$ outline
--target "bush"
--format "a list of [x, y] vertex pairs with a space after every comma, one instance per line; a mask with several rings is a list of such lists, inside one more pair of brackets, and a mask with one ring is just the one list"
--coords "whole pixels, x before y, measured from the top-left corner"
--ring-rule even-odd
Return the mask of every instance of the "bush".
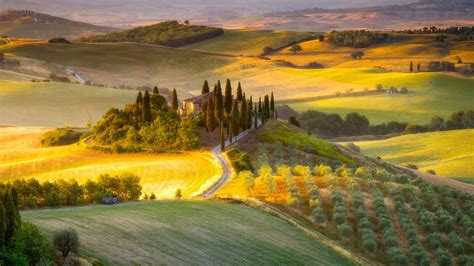
[[322, 224], [326, 222], [326, 217], [324, 211], [321, 207], [318, 207], [313, 210], [312, 215], [314, 219], [317, 223]]
[[352, 228], [349, 224], [345, 223], [338, 225], [338, 229], [340, 233], [341, 237], [347, 238], [351, 236], [353, 232]]
[[437, 233], [432, 233], [428, 235], [427, 240], [427, 241], [429, 245], [432, 250], [435, 250], [441, 247], [442, 243], [442, 239], [440, 235]]
[[448, 266], [452, 265], [452, 260], [451, 256], [448, 252], [443, 249], [439, 248], [435, 253], [435, 255], [437, 259], [439, 265], [442, 266]]
[[248, 170], [253, 172], [254, 170], [248, 154], [244, 152], [243, 152], [236, 148], [232, 148], [225, 153], [228, 157], [230, 161], [232, 166], [236, 172], [244, 171]]
[[65, 229], [55, 233], [53, 242], [56, 249], [61, 252], [63, 258], [67, 258], [70, 252], [77, 254], [78, 254], [80, 245], [79, 238], [77, 232], [73, 229]]
[[42, 140], [41, 141], [43, 146], [49, 147], [52, 146], [56, 146], [67, 145], [72, 144], [76, 142], [81, 138], [82, 134], [82, 133], [73, 130], [69, 128], [59, 128], [54, 130], [46, 132], [43, 136]]
[[50, 242], [42, 235], [37, 227], [31, 223], [27, 222], [23, 222], [20, 227], [18, 231], [16, 231], [12, 239], [13, 249], [15, 253], [23, 254], [27, 259], [30, 265], [34, 265], [43, 264], [47, 262], [52, 263], [54, 256], [54, 250]]
[[48, 42], [48, 43], [61, 44], [70, 44], [71, 42], [64, 38], [52, 38], [54, 39], [50, 39]]

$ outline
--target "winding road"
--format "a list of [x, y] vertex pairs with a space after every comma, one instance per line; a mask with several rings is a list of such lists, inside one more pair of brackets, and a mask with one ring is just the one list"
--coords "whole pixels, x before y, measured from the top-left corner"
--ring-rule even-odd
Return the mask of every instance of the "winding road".
[[[230, 180], [232, 176], [232, 168], [230, 164], [227, 160], [223, 155], [220, 145], [216, 145], [212, 150], [212, 155], [220, 164], [223, 170], [223, 172], [219, 180], [202, 194], [201, 197], [208, 198], [212, 196]], [[224, 143], [226, 148], [244, 138], [250, 134], [251, 130], [246, 130], [235, 137], [232, 143], [229, 140]]]

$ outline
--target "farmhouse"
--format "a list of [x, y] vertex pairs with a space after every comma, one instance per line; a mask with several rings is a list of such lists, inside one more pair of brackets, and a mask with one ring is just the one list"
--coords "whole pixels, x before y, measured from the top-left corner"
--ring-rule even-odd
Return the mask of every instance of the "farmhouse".
[[214, 95], [212, 91], [208, 93], [204, 94], [183, 100], [179, 109], [179, 113], [183, 116], [192, 115], [201, 113], [203, 103], [209, 100]]

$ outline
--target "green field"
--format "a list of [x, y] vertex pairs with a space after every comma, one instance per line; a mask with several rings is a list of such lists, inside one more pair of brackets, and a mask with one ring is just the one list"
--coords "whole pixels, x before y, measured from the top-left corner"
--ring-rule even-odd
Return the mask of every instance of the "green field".
[[400, 165], [413, 164], [423, 171], [432, 169], [440, 176], [462, 180], [470, 183], [474, 183], [474, 128], [467, 130], [462, 130], [406, 135], [385, 140], [376, 141], [356, 142], [355, 144], [361, 147], [362, 153], [371, 156], [380, 156], [383, 160]]
[[212, 201], [159, 201], [161, 202], [123, 204], [112, 206], [94, 206], [51, 210], [27, 211], [22, 213], [23, 219], [31, 221], [48, 233], [65, 228], [71, 227], [77, 230], [82, 244], [82, 253], [99, 258], [109, 265], [154, 264], [243, 265], [276, 265], [280, 264], [317, 265], [348, 265], [352, 263], [321, 244], [309, 238], [302, 232], [276, 217], [245, 206]]
[[104, 88], [89, 86], [84, 86], [62, 83], [34, 83], [26, 82], [22, 83], [12, 82], [0, 82], [0, 124], [57, 127], [66, 125], [73, 126], [85, 126], [89, 121], [94, 122], [98, 120], [107, 110], [113, 107], [121, 107], [128, 103], [133, 102], [136, 96], [135, 91]]
[[224, 35], [214, 39], [204, 41], [184, 47], [186, 49], [200, 51], [221, 53], [241, 56], [257, 56], [261, 54], [264, 47], [268, 47], [277, 48], [286, 45], [291, 42], [300, 40], [312, 35], [306, 32], [277, 31], [263, 30], [251, 30], [245, 29], [243, 30], [225, 30]]
[[474, 96], [474, 79], [454, 76], [441, 73], [406, 73], [388, 72], [377, 69], [331, 68], [333, 69], [306, 71], [305, 75], [317, 77], [345, 83], [353, 84], [356, 91], [361, 91], [360, 87], [374, 90], [376, 84], [381, 84], [386, 88], [393, 86], [398, 88], [405, 87], [409, 89], [409, 94], [360, 96], [356, 97], [336, 97], [329, 99], [295, 103], [289, 105], [299, 111], [313, 109], [325, 112], [335, 112], [343, 115], [355, 111], [367, 116], [371, 122], [377, 124], [382, 122], [397, 121], [425, 124], [435, 115], [446, 117], [455, 111], [472, 108], [472, 100]]

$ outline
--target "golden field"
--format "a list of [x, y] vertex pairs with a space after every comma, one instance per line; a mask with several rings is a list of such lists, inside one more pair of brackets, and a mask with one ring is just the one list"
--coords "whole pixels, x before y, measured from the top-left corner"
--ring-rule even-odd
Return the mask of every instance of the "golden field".
[[181, 189], [185, 198], [197, 195], [211, 185], [220, 177], [222, 170], [209, 152], [190, 152], [175, 154], [107, 154], [86, 149], [83, 144], [75, 144], [66, 146], [42, 148], [40, 144], [41, 135], [48, 130], [44, 128], [25, 128], [7, 127], [0, 129], [0, 181], [12, 181], [16, 179], [36, 178], [41, 182], [62, 179], [74, 179], [81, 183], [89, 179], [93, 180], [102, 174], [109, 174], [132, 173], [140, 177], [144, 193], [155, 193], [158, 198], [172, 198], [177, 189]]

